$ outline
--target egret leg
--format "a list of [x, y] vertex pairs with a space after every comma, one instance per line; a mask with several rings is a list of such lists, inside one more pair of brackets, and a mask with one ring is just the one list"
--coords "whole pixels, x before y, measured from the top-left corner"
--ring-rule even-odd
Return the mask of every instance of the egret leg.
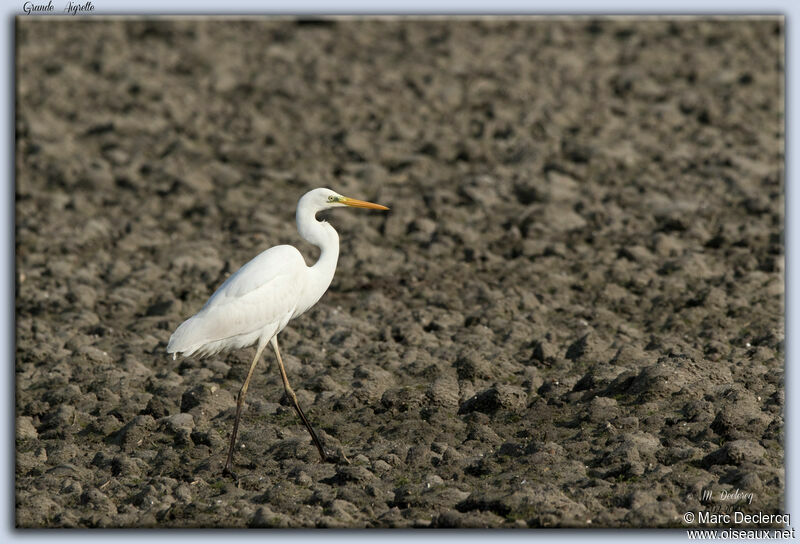
[[257, 349], [246, 378], [237, 396], [237, 405], [233, 431], [231, 437], [228, 455], [223, 471], [223, 475], [231, 475], [235, 480], [238, 479], [236, 475], [231, 469], [232, 459], [234, 451], [236, 439], [241, 413], [248, 387], [258, 361], [266, 346], [266, 342], [259, 342]]
[[271, 342], [275, 352], [279, 366], [279, 368], [286, 392], [292, 401], [295, 409], [310, 434], [323, 462], [327, 462], [328, 458], [315, 432], [299, 405], [296, 395], [290, 385], [288, 379], [282, 360], [279, 349], [276, 335], [272, 338]]

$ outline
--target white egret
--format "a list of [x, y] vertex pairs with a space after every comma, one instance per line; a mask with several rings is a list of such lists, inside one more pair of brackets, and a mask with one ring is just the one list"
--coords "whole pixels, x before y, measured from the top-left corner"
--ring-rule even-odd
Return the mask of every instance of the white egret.
[[241, 412], [248, 386], [258, 360], [267, 344], [271, 343], [275, 353], [286, 393], [291, 400], [298, 415], [308, 430], [323, 461], [327, 460], [326, 454], [312, 427], [299, 405], [296, 396], [289, 383], [278, 347], [277, 334], [286, 327], [290, 320], [304, 313], [316, 303], [328, 289], [334, 275], [339, 253], [339, 239], [336, 231], [328, 222], [316, 220], [316, 214], [322, 210], [344, 206], [388, 210], [385, 206], [345, 197], [329, 189], [319, 188], [307, 193], [299, 200], [296, 213], [297, 229], [303, 238], [321, 249], [318, 261], [312, 266], [307, 266], [300, 252], [294, 246], [282, 245], [267, 249], [242, 267], [219, 287], [199, 312], [182, 323], [172, 335], [167, 346], [167, 352], [174, 354], [209, 356], [224, 350], [242, 348], [256, 344], [257, 348], [245, 380], [238, 394], [235, 419], [228, 454], [223, 473], [237, 477], [231, 470], [232, 459]]

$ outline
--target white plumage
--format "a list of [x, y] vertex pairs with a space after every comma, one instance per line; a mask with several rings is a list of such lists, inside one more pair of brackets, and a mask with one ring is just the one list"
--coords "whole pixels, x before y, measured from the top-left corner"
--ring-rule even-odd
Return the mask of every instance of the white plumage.
[[269, 339], [283, 329], [293, 317], [297, 317], [301, 312], [296, 312], [301, 299], [308, 269], [299, 251], [291, 246], [283, 245], [267, 249], [246, 264], [220, 286], [198, 313], [182, 323], [171, 337], [167, 349], [168, 353], [205, 356], [213, 355], [225, 349], [237, 349], [251, 346], [261, 338]]
[[316, 221], [316, 213], [329, 208], [347, 206], [386, 210], [384, 206], [345, 197], [329, 189], [319, 188], [306, 193], [298, 203], [296, 215], [298, 230], [302, 237], [321, 249], [320, 257], [312, 267], [307, 266], [300, 252], [292, 246], [280, 245], [266, 250], [244, 265], [218, 288], [199, 312], [182, 323], [168, 341], [167, 352], [173, 354], [208, 356], [224, 350], [242, 348], [257, 344], [257, 350], [248, 374], [237, 399], [237, 411], [227, 460], [224, 471], [231, 474], [230, 467], [242, 405], [252, 373], [267, 342], [273, 345], [286, 391], [307, 428], [323, 460], [327, 457], [319, 441], [297, 402], [296, 396], [290, 386], [283, 366], [277, 341], [277, 334], [286, 327], [290, 320], [304, 313], [320, 299], [331, 283], [338, 259], [339, 241], [336, 231], [326, 222]]

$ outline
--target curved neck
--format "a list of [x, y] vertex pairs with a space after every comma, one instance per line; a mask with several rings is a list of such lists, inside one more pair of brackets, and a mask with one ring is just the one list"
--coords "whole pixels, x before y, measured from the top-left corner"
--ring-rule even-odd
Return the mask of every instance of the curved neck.
[[319, 296], [327, 289], [334, 275], [339, 253], [339, 238], [335, 229], [326, 222], [318, 221], [315, 216], [322, 209], [302, 198], [297, 207], [296, 220], [299, 234], [307, 241], [320, 248], [321, 252], [317, 263], [310, 267], [310, 271], [317, 277], [316, 286], [324, 286]]

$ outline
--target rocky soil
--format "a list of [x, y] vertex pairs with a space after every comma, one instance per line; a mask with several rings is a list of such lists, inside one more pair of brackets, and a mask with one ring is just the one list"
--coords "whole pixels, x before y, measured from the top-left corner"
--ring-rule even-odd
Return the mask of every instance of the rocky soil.
[[[714, 508], [780, 514], [784, 498], [784, 95], [783, 19], [548, 19], [74, 19], [24, 18], [16, 22], [16, 525], [30, 527], [684, 527], [683, 512]], [[235, 461], [239, 482], [221, 476], [238, 391], [253, 353], [252, 348], [204, 360], [173, 360], [164, 353], [169, 335], [237, 268], [271, 244], [294, 243], [312, 262], [318, 253], [295, 232], [296, 199], [317, 185], [391, 206], [390, 214], [342, 209], [327, 214], [343, 240], [337, 276], [319, 304], [281, 333], [283, 357], [299, 399], [328, 449], [345, 451], [352, 464], [322, 463], [286, 397], [273, 356], [266, 353], [250, 385]]]

